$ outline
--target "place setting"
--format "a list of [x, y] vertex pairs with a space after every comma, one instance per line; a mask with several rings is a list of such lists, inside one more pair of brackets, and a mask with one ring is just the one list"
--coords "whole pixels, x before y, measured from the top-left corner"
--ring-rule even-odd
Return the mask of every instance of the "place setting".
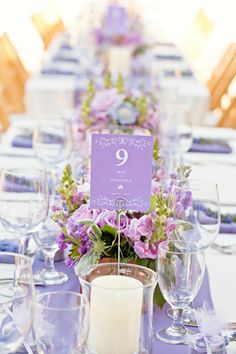
[[[45, 0], [44, 4], [17, 4], [16, 11], [20, 19], [10, 26], [8, 11], [4, 12], [3, 31], [0, 35], [0, 268], [0, 354], [236, 354], [235, 267], [236, 244], [235, 143], [235, 100], [236, 50], [233, 42], [224, 51], [219, 48], [219, 21], [216, 12], [226, 21], [225, 6], [217, 4], [196, 5], [190, 9], [186, 4], [171, 4], [171, 14], [168, 4], [146, 4], [142, 1], [84, 0], [79, 3], [73, 0], [69, 3]], [[218, 64], [213, 71], [213, 57]]]

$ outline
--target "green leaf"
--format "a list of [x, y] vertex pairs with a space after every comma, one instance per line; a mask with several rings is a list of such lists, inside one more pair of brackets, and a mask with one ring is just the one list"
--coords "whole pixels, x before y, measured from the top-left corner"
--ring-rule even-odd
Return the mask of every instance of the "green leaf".
[[98, 262], [98, 255], [96, 255], [93, 253], [89, 254], [86, 254], [81, 257], [79, 262], [75, 267], [75, 272], [77, 276], [83, 269], [84, 269], [88, 266], [95, 264]]
[[116, 235], [116, 229], [108, 225], [105, 225], [101, 230], [102, 232], [112, 234], [110, 235], [114, 236], [115, 239]]
[[159, 307], [161, 308], [159, 309], [162, 309], [166, 301], [163, 296], [158, 284], [157, 285], [154, 292], [154, 303]]
[[100, 240], [101, 236], [102, 236], [102, 232], [100, 228], [94, 223], [92, 223], [92, 225], [90, 227], [90, 231], [95, 235], [98, 240]]
[[155, 196], [151, 196], [150, 201], [150, 208], [149, 213], [153, 212], [156, 208], [156, 200]]

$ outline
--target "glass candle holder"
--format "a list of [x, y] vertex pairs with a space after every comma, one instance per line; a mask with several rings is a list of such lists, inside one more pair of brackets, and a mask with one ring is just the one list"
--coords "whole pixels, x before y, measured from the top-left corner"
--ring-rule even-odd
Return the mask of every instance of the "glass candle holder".
[[203, 338], [201, 334], [197, 334], [193, 336], [192, 336], [189, 343], [188, 354], [209, 354], [207, 353], [216, 354], [226, 354], [226, 350], [225, 346], [224, 339], [221, 335], [216, 335], [213, 337], [209, 337]]
[[152, 350], [153, 328], [152, 330], [153, 314], [153, 296], [155, 287], [157, 283], [157, 277], [155, 272], [147, 268], [131, 264], [105, 263], [87, 267], [77, 272], [82, 289], [82, 293], [87, 297], [90, 304], [90, 326], [88, 338], [88, 352], [95, 354], [151, 354]]

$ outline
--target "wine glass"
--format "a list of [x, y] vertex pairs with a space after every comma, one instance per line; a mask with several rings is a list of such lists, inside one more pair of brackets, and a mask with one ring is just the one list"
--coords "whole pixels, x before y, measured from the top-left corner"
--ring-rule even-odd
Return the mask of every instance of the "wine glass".
[[160, 289], [167, 302], [171, 305], [173, 312], [173, 321], [170, 327], [166, 329], [163, 329], [156, 333], [156, 337], [162, 341], [171, 344], [187, 343], [190, 332], [184, 327], [183, 320], [183, 312], [187, 305], [190, 304], [197, 294], [201, 285], [203, 279], [205, 268], [205, 254], [203, 249], [199, 248], [199, 244], [193, 243], [184, 244], [179, 241], [166, 240], [159, 245], [157, 260], [157, 272]]
[[33, 282], [31, 259], [23, 255], [14, 253], [0, 252], [0, 354], [6, 354], [16, 352], [22, 344], [28, 347], [24, 342], [28, 333], [32, 327], [33, 323], [34, 306], [35, 294]]
[[23, 254], [27, 235], [40, 229], [46, 219], [48, 211], [48, 189], [46, 173], [44, 169], [33, 167], [6, 167], [1, 170], [0, 177], [0, 220], [2, 224], [7, 231], [14, 232], [19, 240], [19, 253]]
[[[217, 185], [213, 182], [202, 180], [193, 180], [189, 179], [183, 186], [173, 186], [173, 206], [177, 212], [174, 216], [174, 221], [177, 229], [172, 233], [171, 238], [179, 241], [184, 244], [191, 242], [196, 242], [201, 248], [206, 249], [214, 242], [219, 232], [220, 224], [220, 205]], [[185, 324], [192, 323], [195, 319], [195, 312], [189, 305], [184, 312], [184, 318]], [[167, 311], [169, 317], [173, 318], [173, 314], [170, 307]]]
[[60, 164], [64, 162], [69, 158], [72, 148], [72, 132], [71, 125], [69, 120], [62, 116], [56, 115], [47, 115], [40, 118], [37, 123], [34, 130], [33, 135], [33, 147], [36, 157], [40, 160], [47, 170], [49, 175], [51, 178], [51, 189], [53, 192], [57, 182], [58, 170]]
[[36, 317], [34, 327], [34, 331], [38, 353], [45, 354], [50, 354], [54, 353], [61, 354], [75, 354], [73, 353], [83, 354], [87, 353], [86, 348], [86, 344], [88, 332], [89, 315], [87, 298], [84, 295], [73, 292], [65, 291], [58, 291], [54, 292], [49, 292], [39, 295], [36, 304]]
[[42, 282], [47, 285], [52, 285], [64, 283], [68, 280], [68, 275], [62, 272], [57, 271], [54, 266], [54, 259], [55, 255], [58, 250], [58, 246], [56, 241], [57, 235], [61, 232], [60, 228], [56, 222], [52, 218], [52, 214], [57, 210], [62, 210], [62, 201], [58, 195], [49, 195], [49, 210], [47, 218], [41, 230], [34, 234], [35, 240], [38, 246], [42, 251], [44, 258], [44, 265], [43, 269], [34, 275], [34, 280], [37, 282]]
[[180, 241], [184, 244], [191, 242], [195, 242], [199, 244], [199, 247], [206, 249], [214, 242], [219, 232], [220, 224], [220, 206], [218, 188], [215, 183], [204, 180], [190, 179], [179, 186], [173, 186], [173, 196], [172, 205], [175, 210], [174, 221], [176, 228], [171, 237]]
[[192, 118], [191, 111], [185, 107], [179, 105], [174, 109], [169, 109], [161, 114], [161, 118], [158, 127], [158, 136], [160, 140], [160, 155], [163, 161], [163, 169], [167, 180], [172, 172], [176, 171], [178, 165], [185, 163], [184, 162], [184, 155], [190, 148], [192, 144], [193, 139], [192, 130]]

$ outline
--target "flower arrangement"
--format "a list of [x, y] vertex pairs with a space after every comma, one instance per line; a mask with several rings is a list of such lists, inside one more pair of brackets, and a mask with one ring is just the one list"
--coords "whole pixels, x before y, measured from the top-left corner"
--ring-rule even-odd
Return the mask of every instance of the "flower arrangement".
[[137, 16], [128, 13], [126, 9], [122, 6], [116, 5], [110, 5], [107, 10], [107, 12], [103, 19], [100, 27], [95, 29], [95, 40], [97, 45], [114, 45], [118, 46], [133, 45], [139, 45], [142, 41], [142, 26]]
[[130, 90], [126, 92], [122, 76], [118, 77], [117, 81], [113, 83], [109, 71], [105, 76], [103, 86], [96, 90], [94, 84], [91, 80], [88, 86], [88, 88], [81, 97], [78, 109], [79, 131], [86, 131], [88, 128], [99, 127], [99, 128], [112, 126], [129, 128], [132, 127], [140, 127], [154, 133], [158, 118], [157, 103], [153, 96], [149, 95], [144, 95], [138, 90]]
[[[70, 165], [66, 165], [60, 184], [57, 189], [61, 197], [62, 205], [60, 208], [55, 208], [53, 218], [61, 228], [61, 231], [57, 238], [57, 242], [60, 249], [70, 248], [66, 261], [66, 265], [70, 267], [76, 265], [93, 264], [104, 258], [116, 259], [118, 256], [118, 227], [121, 233], [120, 254], [123, 262], [127, 262], [132, 261], [150, 268], [155, 269], [155, 260], [157, 256], [159, 242], [169, 237], [176, 226], [173, 221], [174, 215], [180, 218], [184, 211], [191, 203], [191, 193], [177, 188], [172, 187], [176, 185], [180, 186], [185, 184], [191, 170], [189, 166], [180, 166], [177, 173], [171, 175], [169, 186], [164, 188], [156, 177], [152, 180], [152, 184], [150, 200], [150, 209], [148, 213], [141, 213], [133, 211], [127, 211], [118, 215], [117, 211], [89, 209], [89, 183], [77, 183], [72, 177], [72, 171]], [[118, 216], [120, 219], [120, 226], [118, 226]]]

